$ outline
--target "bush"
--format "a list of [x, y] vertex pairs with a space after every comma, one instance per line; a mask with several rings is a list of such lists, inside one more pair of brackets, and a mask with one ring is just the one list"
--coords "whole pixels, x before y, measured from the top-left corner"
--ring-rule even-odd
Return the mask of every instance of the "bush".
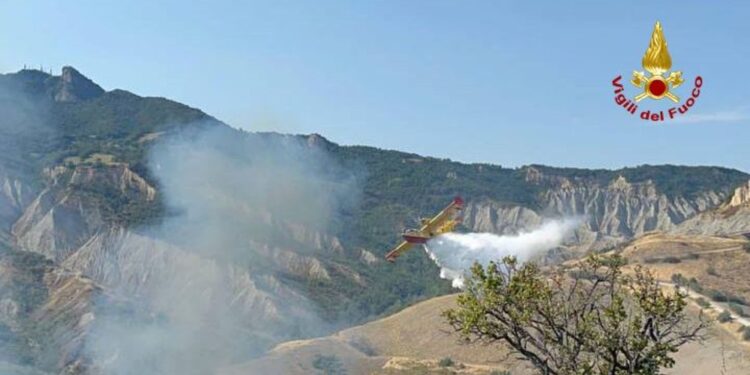
[[717, 320], [721, 323], [725, 323], [731, 321], [732, 319], [731, 313], [729, 311], [725, 310], [724, 310], [717, 316]]
[[747, 301], [744, 297], [735, 295], [728, 293], [726, 293], [728, 303], [729, 302], [730, 302], [745, 306], [749, 306]]
[[709, 302], [703, 298], [701, 297], [700, 297], [695, 300], [695, 301], [697, 304], [703, 308], [708, 308], [711, 306]]
[[711, 266], [710, 266], [706, 268], [706, 273], [713, 276], [719, 276], [719, 275], [715, 268]]
[[713, 300], [717, 302], [727, 302], [728, 300], [727, 296], [722, 292], [718, 290], [713, 290], [713, 289], [708, 291], [707, 295]]
[[350, 345], [364, 354], [368, 356], [373, 356], [377, 354], [371, 343], [367, 339], [363, 337], [357, 337], [349, 342]]
[[312, 362], [312, 366], [316, 369], [322, 371], [323, 374], [328, 375], [346, 375], [347, 373], [340, 361], [336, 355], [327, 356], [321, 355], [316, 355]]
[[735, 303], [729, 303], [729, 305], [728, 306], [730, 310], [734, 312], [738, 315], [742, 317], [747, 317], [748, 315], [745, 311], [743, 306], [739, 304]]
[[750, 327], [746, 326], [744, 326], [742, 332], [742, 336], [743, 340], [748, 341], [750, 341]]
[[704, 289], [694, 277], [688, 280], [688, 282], [687, 287], [692, 290], [698, 293], [703, 293]]
[[673, 283], [679, 286], [685, 286], [687, 283], [687, 279], [680, 273], [675, 273], [677, 274], [672, 274], [671, 279]]
[[454, 365], [456, 363], [449, 357], [444, 357], [446, 358], [442, 358], [438, 363], [439, 366], [442, 367], [450, 367]]
[[670, 263], [672, 264], [681, 263], [682, 259], [680, 257], [672, 256], [667, 256], [665, 257], [652, 257], [646, 258], [644, 259], [644, 263], [648, 264], [661, 263]]
[[727, 302], [745, 306], [748, 306], [748, 302], [744, 297], [721, 291], [712, 289], [708, 290], [706, 294], [713, 300], [717, 302]]

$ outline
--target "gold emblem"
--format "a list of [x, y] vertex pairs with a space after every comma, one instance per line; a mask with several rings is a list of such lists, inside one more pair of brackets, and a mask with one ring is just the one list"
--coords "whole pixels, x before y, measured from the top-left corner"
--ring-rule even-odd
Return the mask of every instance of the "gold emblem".
[[679, 102], [679, 98], [669, 91], [679, 86], [684, 82], [681, 71], [676, 71], [672, 72], [665, 78], [663, 74], [669, 71], [672, 65], [671, 57], [667, 48], [667, 44], [660, 22], [656, 21], [648, 48], [642, 59], [642, 65], [645, 70], [651, 74], [650, 78], [645, 72], [634, 71], [631, 82], [634, 86], [645, 89], [644, 92], [637, 95], [634, 99], [637, 102], [647, 97], [658, 100], [665, 97], [675, 102]]

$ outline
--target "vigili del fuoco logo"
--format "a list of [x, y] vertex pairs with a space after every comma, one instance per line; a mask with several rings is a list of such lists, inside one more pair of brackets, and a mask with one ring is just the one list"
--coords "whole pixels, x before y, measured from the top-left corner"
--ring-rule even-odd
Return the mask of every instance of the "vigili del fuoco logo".
[[[686, 113], [695, 103], [700, 94], [703, 81], [702, 76], [696, 76], [693, 83], [693, 88], [686, 100], [680, 104], [680, 96], [674, 91], [684, 83], [682, 71], [671, 71], [672, 61], [663, 32], [661, 24], [657, 21], [654, 27], [648, 47], [642, 59], [642, 66], [645, 71], [634, 71], [630, 83], [638, 89], [643, 90], [631, 99], [625, 95], [625, 87], [622, 81], [622, 76], [618, 75], [612, 82], [615, 95], [614, 99], [616, 104], [622, 107], [632, 115], [639, 114], [640, 119], [658, 122], [674, 119]], [[651, 100], [659, 101], [666, 98], [677, 105], [666, 110], [644, 109], [639, 110], [639, 106]]]

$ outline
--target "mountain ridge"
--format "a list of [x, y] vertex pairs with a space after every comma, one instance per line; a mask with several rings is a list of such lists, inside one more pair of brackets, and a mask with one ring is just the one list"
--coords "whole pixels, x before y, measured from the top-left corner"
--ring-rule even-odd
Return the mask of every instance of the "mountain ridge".
[[[307, 136], [248, 132], [234, 129], [199, 110], [162, 98], [146, 98], [121, 90], [105, 91], [73, 68], [66, 68], [60, 78], [29, 70], [0, 77], [0, 112], [12, 114], [12, 121], [0, 127], [0, 146], [12, 151], [19, 147], [32, 150], [31, 157], [16, 153], [0, 159], [0, 175], [4, 176], [0, 205], [1, 258], [22, 257], [32, 269], [41, 269], [49, 284], [12, 282], [14, 288], [28, 289], [41, 299], [37, 316], [46, 316], [43, 311], [61, 311], [65, 304], [57, 296], [56, 275], [71, 275], [73, 305], [84, 306], [78, 315], [41, 322], [29, 320], [13, 326], [15, 337], [33, 347], [45, 333], [63, 343], [74, 326], [75, 340], [27, 359], [45, 370], [82, 372], [95, 367], [85, 350], [69, 350], [90, 339], [87, 323], [92, 317], [107, 318], [107, 314], [89, 307], [97, 297], [86, 291], [90, 284], [106, 295], [116, 295], [136, 307], [119, 308], [146, 311], [135, 315], [157, 328], [209, 316], [232, 316], [234, 325], [218, 327], [216, 331], [252, 333], [231, 339], [244, 343], [228, 357], [256, 354], [283, 340], [308, 337], [387, 315], [420, 300], [452, 292], [449, 282], [440, 279], [437, 266], [421, 251], [411, 251], [394, 264], [382, 262], [382, 255], [396, 242], [411, 218], [432, 213], [459, 193], [468, 199], [465, 230], [511, 235], [536, 227], [545, 219], [579, 215], [589, 218], [557, 253], [564, 258], [611, 247], [653, 230], [668, 230], [701, 212], [721, 206], [750, 175], [740, 171], [718, 167], [641, 166], [613, 170], [546, 167], [539, 165], [509, 168], [483, 163], [471, 164], [366, 146], [341, 146], [316, 133]], [[191, 156], [207, 149], [217, 162], [229, 163], [221, 175], [202, 175], [191, 165], [181, 173], [196, 175], [189, 182], [212, 189], [219, 179], [251, 172], [243, 158], [257, 149], [232, 149], [233, 142], [246, 142], [261, 149], [290, 146], [305, 159], [324, 155], [313, 171], [356, 181], [356, 203], [332, 214], [330, 227], [320, 228], [279, 219], [269, 212], [242, 211], [252, 179], [225, 190], [210, 189], [198, 200], [222, 205], [216, 216], [230, 222], [249, 223], [271, 229], [263, 236], [253, 237], [257, 231], [241, 228], [229, 233], [239, 241], [227, 244], [238, 249], [229, 255], [215, 256], [210, 248], [228, 246], [223, 242], [209, 243], [208, 249], [191, 249], [191, 244], [164, 238], [159, 223], [182, 213], [170, 206], [168, 183], [154, 169], [152, 149], [167, 142], [200, 139], [206, 131], [226, 143], [188, 143]], [[177, 315], [172, 307], [189, 300], [204, 301], [199, 317]], [[160, 300], [160, 283], [182, 298]], [[9, 293], [4, 305], [22, 305], [21, 296]], [[199, 275], [189, 289], [191, 271]], [[210, 307], [231, 306], [214, 311]]]

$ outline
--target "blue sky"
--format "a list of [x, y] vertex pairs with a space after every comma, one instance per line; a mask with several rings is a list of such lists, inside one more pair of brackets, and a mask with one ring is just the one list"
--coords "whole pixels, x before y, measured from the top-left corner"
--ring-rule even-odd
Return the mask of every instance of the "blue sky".
[[[74, 66], [107, 89], [122, 88], [142, 95], [167, 97], [201, 109], [234, 126], [252, 130], [321, 134], [341, 144], [362, 144], [472, 162], [489, 162], [510, 166], [538, 163], [560, 166], [615, 168], [641, 164], [723, 165], [750, 171], [750, 42], [750, 6], [747, 2], [663, 1], [615, 2], [531, 1], [251, 1], [239, 6], [237, 1], [68, 1], [0, 0], [0, 72], [16, 71], [25, 64], [58, 70], [64, 65]], [[656, 19], [662, 22], [675, 70], [682, 70], [688, 82], [675, 92], [685, 100], [695, 74], [705, 78], [702, 93], [686, 121], [655, 124], [640, 120], [614, 105], [611, 81], [618, 73], [627, 79], [633, 70], [642, 70], [640, 64]], [[665, 103], [643, 103], [661, 109]], [[630, 97], [636, 93], [635, 87], [626, 87]]]

